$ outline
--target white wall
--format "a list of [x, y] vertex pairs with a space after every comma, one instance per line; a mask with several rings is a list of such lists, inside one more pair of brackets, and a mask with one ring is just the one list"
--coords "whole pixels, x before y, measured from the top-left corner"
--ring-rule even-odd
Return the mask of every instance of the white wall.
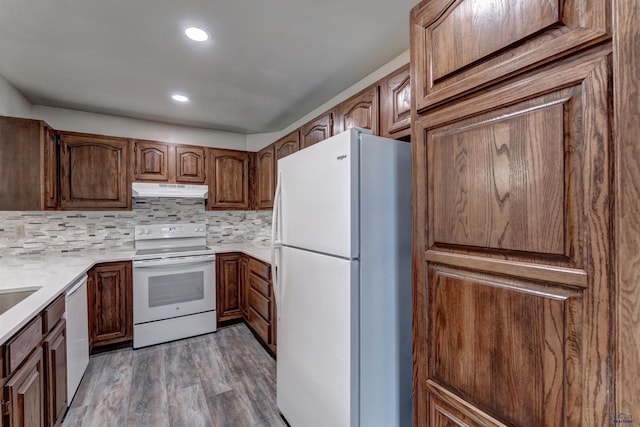
[[410, 61], [409, 49], [403, 53], [342, 92], [285, 128], [279, 132], [246, 135], [247, 143], [247, 150], [252, 151], [257, 151], [261, 149], [294, 130], [321, 114], [364, 89], [392, 72], [405, 65]]
[[246, 139], [244, 134], [218, 131], [209, 129], [167, 124], [158, 122], [65, 109], [34, 105], [32, 109], [33, 118], [43, 120], [55, 129], [91, 133], [114, 136], [154, 140], [158, 141], [214, 147], [246, 150]]
[[5, 79], [0, 75], [0, 116], [10, 116], [27, 118], [31, 118], [32, 105], [23, 94], [19, 91]]

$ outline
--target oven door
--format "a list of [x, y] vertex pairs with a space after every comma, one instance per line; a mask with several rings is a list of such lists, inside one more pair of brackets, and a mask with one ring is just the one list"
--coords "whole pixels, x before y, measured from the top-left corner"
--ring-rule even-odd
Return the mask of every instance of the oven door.
[[148, 322], [215, 310], [216, 306], [215, 285], [215, 255], [203, 255], [149, 260], [139, 260], [133, 262], [133, 299], [134, 305], [133, 315], [135, 324]]

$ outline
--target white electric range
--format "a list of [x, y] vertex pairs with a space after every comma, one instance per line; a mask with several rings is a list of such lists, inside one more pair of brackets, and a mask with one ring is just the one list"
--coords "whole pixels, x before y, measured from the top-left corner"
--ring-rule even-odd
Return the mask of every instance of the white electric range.
[[215, 254], [206, 245], [207, 225], [203, 224], [184, 223], [180, 224], [145, 225], [135, 227], [135, 244], [136, 252], [133, 258], [133, 316], [134, 320], [133, 347], [137, 348], [216, 331]]

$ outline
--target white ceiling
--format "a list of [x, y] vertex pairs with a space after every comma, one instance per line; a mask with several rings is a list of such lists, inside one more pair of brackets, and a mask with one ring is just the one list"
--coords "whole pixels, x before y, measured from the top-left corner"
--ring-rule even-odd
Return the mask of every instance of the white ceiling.
[[[409, 48], [409, 10], [418, 0], [48, 0], [0, 0], [0, 74], [23, 93], [31, 103], [244, 133], [279, 131]], [[196, 44], [183, 36], [183, 27], [194, 24], [207, 28], [212, 38], [203, 44]], [[176, 90], [191, 97], [190, 103], [179, 105], [169, 98]]]

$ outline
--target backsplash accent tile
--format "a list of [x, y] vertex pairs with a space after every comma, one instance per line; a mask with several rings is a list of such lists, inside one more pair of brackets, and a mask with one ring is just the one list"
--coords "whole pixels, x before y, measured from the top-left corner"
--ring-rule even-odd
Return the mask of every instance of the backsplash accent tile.
[[271, 211], [206, 211], [204, 201], [195, 199], [149, 198], [147, 199], [134, 199], [132, 211], [0, 211], [0, 256], [74, 252], [90, 249], [95, 250], [116, 249], [133, 250], [134, 225], [188, 222], [203, 222], [208, 224], [208, 235], [207, 239], [209, 244], [229, 243], [252, 243], [269, 245], [271, 237]]

